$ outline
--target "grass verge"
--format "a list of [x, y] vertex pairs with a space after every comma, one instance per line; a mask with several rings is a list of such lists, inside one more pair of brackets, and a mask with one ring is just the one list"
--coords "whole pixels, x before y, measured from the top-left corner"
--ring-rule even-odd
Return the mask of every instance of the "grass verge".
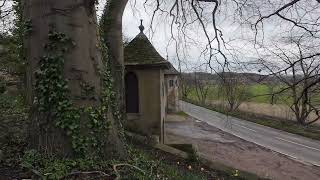
[[177, 112], [172, 114], [178, 115], [183, 117], [187, 117], [190, 116], [186, 113], [182, 111]]
[[285, 131], [290, 133], [299, 135], [316, 140], [320, 140], [320, 127], [315, 125], [313, 125], [303, 126], [294, 121], [287, 120], [283, 119], [277, 119], [266, 116], [240, 111], [231, 112], [227, 112], [222, 108], [217, 106], [211, 105], [202, 105], [198, 102], [193, 100], [187, 99], [182, 99], [185, 101], [189, 103], [209, 109], [218, 112], [245, 120], [273, 128]]

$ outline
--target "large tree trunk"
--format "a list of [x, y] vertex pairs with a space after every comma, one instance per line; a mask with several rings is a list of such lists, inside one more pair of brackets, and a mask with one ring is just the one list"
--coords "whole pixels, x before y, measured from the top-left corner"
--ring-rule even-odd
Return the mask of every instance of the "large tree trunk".
[[[44, 114], [40, 112], [35, 99], [36, 96], [35, 87], [36, 82], [35, 73], [39, 68], [39, 61], [45, 53], [44, 45], [48, 43], [48, 34], [51, 28], [60, 33], [64, 34], [72, 39], [75, 45], [71, 50], [66, 53], [63, 70], [63, 77], [66, 81], [69, 92], [68, 96], [75, 107], [98, 107], [101, 103], [100, 98], [102, 89], [101, 84], [100, 72], [103, 68], [99, 46], [96, 17], [94, 4], [96, 0], [27, 0], [25, 6], [24, 13], [25, 19], [31, 20], [32, 28], [32, 32], [26, 38], [25, 42], [28, 65], [27, 82], [28, 100], [32, 108], [30, 116], [31, 120], [30, 137], [30, 141], [31, 147], [47, 154], [54, 154], [66, 157], [73, 156], [74, 150], [72, 146], [71, 138], [66, 134], [65, 130], [59, 128], [55, 125], [56, 121], [55, 116], [49, 113]], [[101, 156], [119, 156], [123, 155], [124, 147], [119, 138], [118, 131], [112, 127], [106, 140], [108, 143], [105, 148], [105, 154]], [[90, 95], [83, 93], [83, 86], [90, 87], [93, 89]], [[88, 117], [84, 115], [80, 119], [80, 123], [85, 122]], [[113, 117], [108, 120], [113, 120]]]
[[102, 16], [101, 25], [103, 35], [102, 35], [108, 48], [109, 58], [111, 65], [111, 73], [114, 80], [114, 90], [116, 94], [115, 100], [118, 104], [119, 109], [122, 116], [124, 118], [125, 111], [124, 84], [124, 58], [122, 30], [122, 19], [124, 10], [128, 1], [129, 0], [109, 0], [106, 5], [104, 11], [104, 15]]

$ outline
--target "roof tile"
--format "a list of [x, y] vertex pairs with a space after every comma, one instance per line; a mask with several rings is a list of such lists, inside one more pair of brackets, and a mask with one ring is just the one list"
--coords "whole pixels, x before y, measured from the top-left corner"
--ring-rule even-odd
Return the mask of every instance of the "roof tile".
[[140, 32], [124, 49], [124, 57], [125, 65], [148, 65], [165, 64], [170, 63], [166, 60], [159, 54], [143, 32]]

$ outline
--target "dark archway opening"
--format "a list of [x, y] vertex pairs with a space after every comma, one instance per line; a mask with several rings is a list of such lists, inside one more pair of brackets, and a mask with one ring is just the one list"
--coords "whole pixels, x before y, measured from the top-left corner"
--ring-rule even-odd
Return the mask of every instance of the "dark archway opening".
[[126, 101], [126, 112], [129, 113], [139, 113], [139, 94], [138, 83], [138, 79], [135, 73], [131, 72], [128, 72], [125, 77], [125, 85], [126, 93], [125, 91]]

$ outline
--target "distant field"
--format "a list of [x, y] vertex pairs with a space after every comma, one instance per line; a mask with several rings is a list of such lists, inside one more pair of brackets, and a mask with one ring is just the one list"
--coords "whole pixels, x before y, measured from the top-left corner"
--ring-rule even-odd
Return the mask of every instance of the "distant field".
[[[225, 114], [245, 120], [249, 121], [266, 126], [282, 130], [287, 132], [296, 134], [317, 140], [320, 140], [320, 122], [311, 125], [305, 126], [300, 125], [296, 121], [288, 120], [281, 119], [281, 117], [273, 117], [277, 114], [265, 114], [260, 111], [271, 111], [270, 107], [266, 107], [267, 104], [261, 103], [255, 103], [254, 109], [249, 108], [245, 110], [241, 109], [241, 106], [238, 111], [232, 112], [226, 112], [224, 108], [218, 107], [213, 104], [209, 104], [203, 105], [196, 101], [184, 99], [184, 101], [216, 111]], [[272, 110], [278, 110], [281, 116], [286, 114], [286, 110], [284, 109], [285, 105], [271, 105], [276, 108]]]
[[[273, 88], [267, 85], [261, 84], [256, 84], [252, 85], [247, 85], [247, 89], [249, 96], [249, 100], [248, 98], [247, 102], [266, 103], [271, 103], [271, 96], [266, 94], [272, 94], [270, 93], [275, 92], [282, 88], [280, 87], [282, 86], [275, 87]], [[209, 102], [214, 101], [218, 101], [216, 100], [222, 101], [226, 99], [223, 95], [223, 93], [219, 92], [219, 87], [217, 86], [211, 85], [209, 88], [208, 92], [207, 101]], [[274, 97], [274, 104], [286, 104], [290, 101], [290, 97], [287, 93], [283, 93]], [[197, 89], [193, 88], [190, 93], [188, 98], [193, 100], [197, 100], [196, 90]]]
[[[247, 90], [250, 98], [244, 102], [239, 106], [238, 110], [242, 112], [252, 113], [258, 115], [273, 117], [276, 119], [282, 119], [291, 120], [295, 121], [295, 117], [294, 112], [290, 109], [288, 105], [292, 99], [290, 96], [289, 91], [276, 96], [274, 98], [273, 104], [271, 104], [271, 96], [266, 94], [272, 94], [272, 88], [267, 85], [261, 84], [255, 84], [253, 85], [247, 85]], [[223, 97], [223, 93], [219, 92], [219, 86], [210, 86], [208, 91], [208, 95], [206, 101], [206, 105], [213, 106], [224, 106], [227, 98]], [[189, 95], [188, 99], [194, 102], [199, 102], [196, 94], [196, 90], [192, 89], [191, 93]], [[279, 86], [277, 87], [273, 87], [273, 93], [278, 91], [283, 87]], [[309, 121], [313, 119], [317, 116], [312, 112], [309, 117]], [[320, 95], [311, 99], [314, 101], [320, 102]], [[320, 121], [315, 123], [320, 125]]]

